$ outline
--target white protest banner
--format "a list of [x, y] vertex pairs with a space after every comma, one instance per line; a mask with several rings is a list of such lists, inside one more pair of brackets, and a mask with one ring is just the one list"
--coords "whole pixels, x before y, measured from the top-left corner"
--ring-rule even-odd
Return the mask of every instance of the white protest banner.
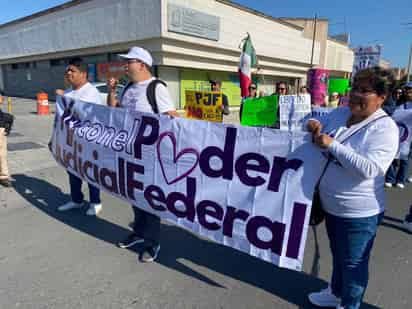
[[311, 142], [310, 134], [299, 132], [285, 132], [263, 128], [239, 127], [217, 123], [141, 113], [61, 98], [58, 100], [51, 149], [56, 161], [72, 173], [117, 197], [186, 229], [224, 245], [232, 247], [282, 267], [301, 270], [314, 186], [318, 179], [325, 159]]
[[359, 70], [365, 69], [371, 67], [379, 66], [379, 64], [381, 53], [381, 46], [377, 45], [375, 46], [358, 47], [354, 49], [354, 61], [352, 73], [352, 78], [354, 77]]
[[283, 95], [279, 96], [279, 109], [280, 129], [292, 131], [301, 130], [305, 119], [307, 115], [311, 113], [311, 99], [309, 93], [304, 95]]
[[409, 154], [412, 140], [412, 108], [406, 108], [406, 104], [405, 106], [401, 106], [396, 109], [392, 115], [392, 117], [398, 126], [400, 138], [399, 143], [399, 155], [400, 159], [408, 159]]

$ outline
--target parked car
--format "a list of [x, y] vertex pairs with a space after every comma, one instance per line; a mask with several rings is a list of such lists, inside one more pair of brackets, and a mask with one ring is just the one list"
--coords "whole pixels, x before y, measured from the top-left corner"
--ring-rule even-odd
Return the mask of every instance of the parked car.
[[[105, 103], [106, 103], [108, 94], [108, 91], [106, 83], [102, 82], [96, 82], [91, 84], [94, 86], [95, 86], [100, 93], [102, 101]], [[118, 98], [119, 98], [125, 86], [121, 84], [118, 84], [116, 90], [116, 94]]]

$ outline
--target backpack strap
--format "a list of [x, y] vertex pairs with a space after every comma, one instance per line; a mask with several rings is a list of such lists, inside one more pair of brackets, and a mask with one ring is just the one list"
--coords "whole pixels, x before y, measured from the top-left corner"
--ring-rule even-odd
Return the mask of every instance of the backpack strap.
[[123, 97], [126, 92], [130, 87], [131, 86], [133, 85], [133, 82], [129, 82], [125, 87], [123, 90], [119, 99], [119, 103], [121, 104]]
[[149, 84], [147, 88], [146, 94], [148, 101], [151, 106], [154, 113], [156, 114], [160, 113], [159, 112], [156, 100], [156, 96], [155, 91], [158, 84], [161, 84], [167, 87], [167, 85], [164, 81], [157, 79], [153, 79]]

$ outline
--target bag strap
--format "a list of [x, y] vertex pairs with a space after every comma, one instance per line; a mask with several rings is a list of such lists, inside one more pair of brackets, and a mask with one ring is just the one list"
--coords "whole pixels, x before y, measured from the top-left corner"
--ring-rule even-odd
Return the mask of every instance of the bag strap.
[[123, 97], [126, 92], [133, 84], [133, 82], [129, 82], [125, 87], [122, 92], [121, 95], [119, 102], [120, 100], [120, 105], [123, 99]]
[[163, 81], [158, 79], [154, 79], [148, 85], [146, 93], [147, 99], [152, 108], [152, 109], [155, 114], [159, 114], [158, 106], [157, 104], [156, 97], [156, 93], [155, 93], [157, 85], [160, 84], [165, 85], [163, 86], [167, 87], [167, 84]]
[[[339, 142], [342, 144], [347, 141], [361, 130], [365, 128], [379, 120], [383, 118], [390, 117], [387, 115], [383, 115], [381, 116], [376, 118], [366, 123], [362, 126], [358, 128], [347, 137], [343, 140]], [[328, 159], [325, 165], [322, 173], [317, 182], [316, 187], [318, 187], [321, 181], [321, 180], [325, 173], [327, 169], [327, 168], [332, 160], [333, 159], [331, 155], [328, 155]]]
[[347, 141], [352, 137], [363, 129], [369, 126], [379, 120], [383, 118], [390, 117], [386, 114], [371, 120], [365, 123], [361, 126], [360, 127], [355, 129], [350, 135], [346, 137], [341, 141], [337, 140], [342, 144]]

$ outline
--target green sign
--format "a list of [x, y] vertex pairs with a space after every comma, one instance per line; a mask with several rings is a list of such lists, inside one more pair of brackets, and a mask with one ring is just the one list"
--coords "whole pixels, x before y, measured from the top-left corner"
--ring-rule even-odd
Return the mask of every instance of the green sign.
[[263, 97], [247, 99], [244, 101], [243, 106], [241, 124], [245, 126], [272, 126], [276, 123], [277, 119], [278, 101], [278, 97], [279, 96], [275, 95]]
[[334, 92], [338, 92], [341, 95], [345, 95], [345, 94], [349, 87], [349, 80], [347, 79], [330, 78], [329, 80], [329, 84], [328, 93], [331, 94]]

